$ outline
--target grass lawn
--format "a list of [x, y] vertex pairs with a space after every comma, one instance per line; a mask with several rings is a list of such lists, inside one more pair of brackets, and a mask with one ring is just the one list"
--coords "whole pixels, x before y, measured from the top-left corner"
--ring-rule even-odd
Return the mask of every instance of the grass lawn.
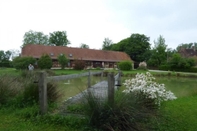
[[16, 68], [0, 68], [0, 75], [7, 74], [15, 75], [19, 75], [21, 71], [19, 70], [14, 69]]
[[162, 106], [161, 108], [161, 112], [163, 115], [159, 121], [161, 122], [157, 125], [157, 130], [160, 131], [196, 131], [197, 127], [197, 95], [193, 96], [190, 96], [179, 98], [177, 100], [165, 102]]
[[52, 123], [48, 121], [53, 121], [50, 119], [44, 118], [41, 120], [37, 118], [37, 120], [35, 117], [35, 120], [31, 118], [27, 118], [23, 117], [28, 114], [26, 113], [31, 111], [29, 110], [32, 110], [31, 107], [20, 109], [22, 108], [16, 109], [18, 108], [13, 109], [12, 107], [8, 108], [10, 107], [6, 108], [0, 108], [0, 131], [81, 131], [75, 127], [73, 128], [69, 126], [61, 124], [57, 124], [58, 123], [58, 118], [57, 120], [53, 120], [54, 123], [57, 123], [55, 124]]
[[[168, 77], [168, 72], [151, 72], [152, 74], [157, 76], [155, 80], [159, 83], [164, 83], [167, 90], [171, 90], [178, 98], [177, 100], [164, 102], [161, 107], [161, 111], [162, 117], [158, 119], [154, 124], [156, 131], [196, 131], [197, 127], [197, 88], [196, 84], [197, 82], [196, 78], [189, 78], [173, 77], [178, 75], [176, 72], [170, 72], [172, 77]], [[31, 118], [31, 108], [23, 108], [3, 107], [2, 108], [0, 104], [0, 131], [39, 131], [43, 130], [52, 131], [82, 131], [82, 128], [85, 129], [85, 124], [81, 125], [77, 122], [72, 120], [63, 120], [58, 116], [59, 117], [54, 117], [50, 113], [50, 120], [46, 118], [41, 119], [36, 116]], [[75, 80], [65, 81], [59, 82], [59, 86], [64, 95], [63, 100], [64, 100], [74, 95], [87, 88], [87, 77], [83, 77]], [[83, 73], [87, 71], [87, 70], [80, 71], [76, 70], [53, 70], [56, 75], [62, 75], [79, 73]], [[18, 71], [12, 68], [0, 68], [0, 75], [5, 74], [19, 75], [21, 71]], [[123, 71], [124, 74], [130, 74], [143, 73], [147, 71], [141, 71], [135, 70], [133, 71]], [[99, 77], [92, 79], [92, 85], [99, 81]], [[184, 74], [180, 73], [179, 76], [190, 76], [190, 74]], [[28, 118], [30, 112], [30, 118]], [[65, 123], [60, 124], [63, 121]], [[93, 71], [98, 71], [97, 69]]]

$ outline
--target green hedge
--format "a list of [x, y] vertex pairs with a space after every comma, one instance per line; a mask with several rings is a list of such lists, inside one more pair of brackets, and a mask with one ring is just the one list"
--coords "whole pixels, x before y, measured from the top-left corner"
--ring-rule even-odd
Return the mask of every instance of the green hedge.
[[51, 57], [47, 54], [43, 54], [39, 60], [38, 61], [38, 67], [41, 69], [50, 69], [51, 68], [53, 63], [52, 64], [52, 60]]
[[118, 66], [120, 70], [128, 71], [132, 69], [132, 62], [130, 61], [122, 61], [118, 63]]
[[31, 64], [33, 65], [36, 61], [37, 60], [32, 57], [16, 57], [15, 60], [14, 58], [12, 63], [14, 68], [19, 69], [28, 69], [28, 65]]
[[172, 68], [168, 65], [161, 65], [160, 67], [159, 65], [159, 70], [170, 71], [175, 71], [184, 72], [188, 72], [197, 73], [197, 68], [193, 67], [189, 68], [185, 68], [184, 70], [184, 68], [182, 69], [178, 68], [174, 69], [170, 69]]
[[0, 67], [12, 67], [12, 65], [10, 61], [6, 62], [0, 62]]

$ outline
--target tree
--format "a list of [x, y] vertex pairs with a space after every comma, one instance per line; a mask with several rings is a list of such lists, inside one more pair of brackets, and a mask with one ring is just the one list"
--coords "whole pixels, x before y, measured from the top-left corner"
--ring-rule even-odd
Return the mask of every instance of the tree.
[[56, 31], [52, 33], [50, 33], [49, 41], [50, 45], [61, 46], [66, 46], [71, 43], [69, 41], [67, 38], [66, 31]]
[[82, 43], [80, 46], [80, 48], [85, 48], [89, 49], [89, 45], [85, 44]]
[[52, 66], [52, 61], [51, 57], [47, 54], [43, 54], [45, 55], [42, 55], [40, 59], [38, 61], [38, 67], [42, 69], [50, 69]]
[[65, 54], [60, 54], [58, 57], [58, 61], [60, 64], [62, 69], [64, 69], [67, 63], [68, 63], [68, 59], [66, 58]]
[[103, 42], [102, 49], [103, 50], [111, 50], [113, 42], [111, 42], [113, 41], [108, 38], [105, 38]]
[[112, 50], [118, 51], [122, 51], [127, 53], [130, 57], [130, 58], [136, 62], [138, 62], [138, 63], [143, 61], [147, 61], [149, 59], [150, 53], [150, 48], [149, 37], [148, 37], [143, 34], [132, 34], [131, 36], [122, 40], [116, 44], [113, 44], [112, 46]]
[[22, 47], [23, 47], [27, 44], [35, 44], [48, 45], [48, 36], [43, 34], [42, 32], [38, 32], [30, 30], [31, 31], [26, 32], [24, 36], [23, 37], [23, 43]]
[[19, 50], [15, 50], [13, 49], [8, 51], [12, 52], [11, 53], [11, 58], [12, 60], [16, 57], [20, 55], [20, 51]]
[[166, 53], [167, 49], [167, 45], [165, 43], [165, 38], [164, 40], [163, 36], [160, 35], [157, 40], [158, 41], [154, 41], [154, 46], [151, 52], [152, 55], [151, 56], [148, 63], [149, 63], [150, 66], [155, 66], [159, 67], [161, 64], [166, 62], [167, 60], [167, 51]]
[[0, 50], [0, 62], [9, 61], [9, 60], [11, 56], [11, 52], [9, 51], [4, 52], [3, 50]]
[[11, 52], [9, 51], [4, 52], [3, 50], [0, 50], [0, 67], [10, 67], [10, 62]]

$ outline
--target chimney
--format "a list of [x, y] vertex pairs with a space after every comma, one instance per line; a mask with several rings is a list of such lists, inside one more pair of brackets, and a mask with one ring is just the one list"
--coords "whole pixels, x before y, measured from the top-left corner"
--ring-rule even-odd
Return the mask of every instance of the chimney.
[[195, 52], [196, 51], [196, 47], [194, 46], [192, 46], [193, 51]]

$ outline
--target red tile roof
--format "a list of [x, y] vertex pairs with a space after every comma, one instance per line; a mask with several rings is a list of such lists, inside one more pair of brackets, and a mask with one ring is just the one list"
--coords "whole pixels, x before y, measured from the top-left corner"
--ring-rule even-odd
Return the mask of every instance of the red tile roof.
[[64, 54], [66, 55], [68, 59], [80, 59], [94, 61], [105, 61], [118, 62], [124, 60], [131, 60], [129, 56], [125, 53], [124, 52], [112, 51], [99, 50], [91, 49], [77, 48], [61, 46], [49, 46], [41, 45], [29, 44], [22, 48], [22, 51], [21, 56], [31, 56], [35, 58], [39, 58], [44, 54], [48, 54], [50, 55], [52, 59], [57, 59], [58, 55], [60, 54]]

